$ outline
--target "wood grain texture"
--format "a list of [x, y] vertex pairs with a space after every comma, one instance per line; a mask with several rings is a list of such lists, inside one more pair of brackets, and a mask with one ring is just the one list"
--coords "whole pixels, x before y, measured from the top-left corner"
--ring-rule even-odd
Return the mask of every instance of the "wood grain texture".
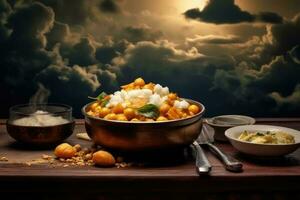
[[[146, 199], [144, 195], [148, 194], [149, 199], [155, 195], [174, 198], [178, 197], [192, 197], [199, 194], [209, 194], [224, 193], [247, 194], [242, 198], [247, 199], [254, 190], [262, 195], [266, 193], [285, 196], [285, 192], [298, 197], [297, 191], [300, 189], [300, 184], [296, 183], [300, 181], [300, 149], [285, 157], [274, 160], [259, 160], [247, 157], [239, 153], [230, 145], [225, 143], [217, 145], [227, 153], [239, 159], [244, 165], [244, 171], [241, 173], [233, 173], [226, 171], [221, 163], [210, 152], [206, 152], [213, 167], [210, 176], [199, 176], [196, 172], [193, 159], [178, 157], [183, 160], [174, 165], [150, 166], [122, 168], [111, 168], [83, 167], [69, 167], [65, 168], [57, 166], [52, 166], [48, 164], [43, 164], [27, 166], [24, 162], [41, 158], [42, 154], [54, 155], [52, 150], [35, 150], [21, 147], [11, 138], [7, 135], [4, 120], [0, 120], [0, 157], [4, 156], [8, 158], [8, 162], [0, 162], [0, 193], [12, 193], [17, 190], [20, 194], [33, 192], [49, 194], [53, 199], [58, 194], [72, 193], [72, 196], [79, 197], [84, 194], [94, 195], [104, 197], [110, 197], [114, 196], [116, 191], [121, 194], [114, 197], [128, 196]], [[292, 119], [258, 119], [258, 124], [268, 124], [284, 126], [300, 130], [300, 118]], [[77, 139], [74, 134], [66, 141], [72, 144], [80, 144], [84, 147], [88, 147], [92, 144], [87, 141]], [[74, 133], [85, 132], [83, 120], [77, 120], [76, 128]], [[56, 187], [45, 187], [43, 185], [51, 185]], [[203, 195], [203, 199], [207, 198], [211, 197]], [[176, 155], [172, 157], [177, 160]]]

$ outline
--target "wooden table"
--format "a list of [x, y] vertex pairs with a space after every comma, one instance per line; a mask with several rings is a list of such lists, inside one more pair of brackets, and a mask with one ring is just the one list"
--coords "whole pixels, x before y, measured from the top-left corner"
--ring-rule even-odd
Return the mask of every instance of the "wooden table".
[[[40, 164], [28, 166], [24, 162], [39, 158], [44, 154], [53, 155], [52, 150], [40, 150], [20, 149], [13, 139], [7, 135], [4, 120], [0, 121], [0, 157], [5, 156], [9, 160], [0, 162], [0, 194], [11, 195], [20, 197], [29, 196], [33, 196], [39, 199], [59, 199], [59, 197], [77, 199], [88, 197], [91, 199], [106, 199], [110, 198], [121, 199], [159, 199], [163, 198], [172, 199], [190, 199], [194, 197], [198, 197], [202, 199], [218, 199], [219, 195], [223, 195], [221, 199], [236, 199], [240, 197], [244, 199], [259, 199], [263, 197], [270, 199], [276, 196], [276, 200], [291, 197], [294, 199], [300, 199], [298, 192], [300, 188], [300, 149], [286, 157], [275, 160], [255, 160], [244, 156], [240, 154], [229, 144], [217, 144], [221, 149], [242, 161], [244, 165], [244, 171], [241, 173], [233, 173], [226, 171], [221, 163], [209, 152], [207, 152], [208, 157], [213, 167], [210, 176], [199, 176], [195, 170], [194, 161], [190, 159], [186, 159], [178, 164], [165, 166], [151, 166], [120, 168], [99, 168], [92, 166], [86, 166], [82, 167], [74, 166], [66, 167], [58, 166], [54, 167], [47, 164]], [[300, 130], [300, 119], [257, 119], [257, 124], [271, 124], [284, 126]], [[77, 139], [74, 135], [67, 142], [74, 144], [80, 143], [83, 146], [91, 146], [90, 142]], [[74, 133], [85, 131], [83, 120], [78, 120]]]

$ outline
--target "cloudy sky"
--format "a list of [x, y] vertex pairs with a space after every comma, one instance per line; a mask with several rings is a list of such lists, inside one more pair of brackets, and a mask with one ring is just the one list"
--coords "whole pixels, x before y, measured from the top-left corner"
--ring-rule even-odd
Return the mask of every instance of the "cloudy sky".
[[0, 117], [7, 117], [9, 106], [35, 100], [39, 102], [47, 101], [65, 103], [73, 106], [75, 115], [80, 118], [80, 108], [89, 101], [86, 97], [96, 95], [101, 91], [112, 92], [121, 85], [141, 76], [146, 80], [169, 86], [174, 91], [185, 97], [201, 101], [207, 108], [206, 116], [225, 114], [244, 114], [259, 117], [299, 117], [300, 105], [300, 5], [298, 0], [145, 0], [31, 0], [0, 0], [0, 84], [1, 96]]

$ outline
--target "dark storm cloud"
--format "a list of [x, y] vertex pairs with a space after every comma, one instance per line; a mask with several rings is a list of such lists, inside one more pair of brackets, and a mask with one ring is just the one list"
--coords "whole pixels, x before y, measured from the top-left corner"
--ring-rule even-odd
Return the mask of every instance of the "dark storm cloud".
[[7, 1], [5, 0], [0, 0], [0, 22], [3, 23], [3, 22], [6, 18], [11, 12], [12, 11], [11, 7]]
[[283, 18], [279, 15], [277, 13], [269, 12], [262, 12], [257, 15], [257, 20], [263, 22], [271, 23], [276, 24], [282, 23], [283, 22]]
[[296, 112], [298, 112], [300, 107], [299, 105], [300, 99], [299, 93], [300, 79], [298, 75], [300, 72], [300, 63], [294, 62], [292, 54], [287, 54], [283, 56], [278, 56], [268, 64], [263, 66], [256, 80], [249, 83], [249, 87], [254, 88], [259, 88], [264, 94], [268, 94], [269, 97], [276, 102], [276, 106], [274, 106], [271, 110], [276, 113], [280, 113], [280, 115], [292, 116], [296, 117], [300, 115]]
[[71, 33], [70, 29], [68, 25], [60, 22], [55, 21], [54, 24], [53, 28], [50, 31], [50, 32], [46, 34], [47, 40], [47, 49], [51, 49], [57, 44], [61, 44], [67, 42], [65, 41], [71, 37]]
[[[75, 64], [73, 67], [64, 66], [66, 65], [60, 63], [49, 66], [38, 74], [37, 75], [36, 80], [41, 83], [47, 88], [51, 91], [50, 102], [59, 102], [67, 104], [78, 109], [74, 110], [75, 115], [79, 116], [80, 108], [89, 101], [87, 97], [93, 95], [98, 88], [102, 91], [110, 91], [113, 89], [117, 89], [113, 86], [116, 84], [116, 75], [108, 70], [102, 70], [100, 66], [95, 65], [82, 67]], [[96, 92], [100, 94], [100, 91]]]
[[117, 0], [101, 0], [99, 4], [99, 7], [102, 12], [115, 13], [116, 13], [120, 12], [120, 8], [116, 1]]
[[95, 12], [93, 11], [93, 7], [95, 7], [96, 3], [96, 1], [76, 0], [38, 0], [41, 2], [45, 5], [46, 5], [52, 8], [55, 13], [55, 16], [56, 20], [71, 25], [80, 25], [84, 24], [89, 20], [94, 19]]
[[[257, 116], [297, 116], [299, 100], [300, 74], [298, 38], [297, 39], [299, 24], [297, 15], [293, 20], [278, 24], [268, 25], [267, 33], [260, 37], [256, 37], [245, 43], [241, 41], [236, 41], [228, 36], [197, 36], [191, 40], [191, 44], [201, 43], [219, 45], [223, 45], [231, 42], [241, 49], [248, 49], [248, 47], [254, 47], [246, 52], [237, 52], [246, 54], [242, 59], [226, 57], [213, 57], [201, 55], [201, 48], [197, 49], [183, 50], [171, 43], [166, 41], [156, 42], [140, 42], [128, 46], [124, 53], [113, 59], [113, 65], [120, 69], [120, 75], [118, 79], [120, 83], [125, 83], [139, 76], [145, 77], [145, 79], [161, 83], [165, 85], [169, 85], [172, 90], [178, 92], [184, 96], [198, 100], [204, 103], [208, 109], [210, 115], [218, 114], [235, 113], [252, 115]], [[262, 57], [266, 57], [264, 64], [248, 58], [256, 55]], [[285, 35], [286, 40], [292, 38], [288, 42], [280, 39]], [[218, 101], [222, 96], [222, 102]]]
[[6, 41], [10, 33], [9, 29], [6, 27], [5, 26], [7, 18], [10, 14], [12, 11], [11, 7], [10, 6], [7, 2], [6, 0], [0, 0], [0, 44], [5, 41]]
[[11, 15], [8, 19], [7, 25], [12, 31], [10, 38], [10, 42], [18, 48], [23, 47], [26, 51], [29, 49], [40, 49], [46, 47], [46, 38], [44, 34], [48, 32], [52, 28], [54, 21], [54, 13], [52, 9], [40, 3], [36, 2], [28, 6], [23, 6]]
[[[7, 109], [1, 109], [0, 116], [6, 116], [8, 111], [7, 108], [14, 104], [23, 103], [27, 103], [32, 95], [38, 90], [40, 82], [46, 89], [51, 91], [50, 101], [59, 101], [76, 106], [77, 108], [87, 101], [86, 97], [96, 92], [98, 88], [105, 89], [114, 88], [116, 76], [114, 73], [102, 68], [102, 64], [93, 65], [97, 62], [95, 55], [97, 46], [91, 37], [85, 37], [71, 31], [68, 24], [54, 21], [54, 13], [51, 7], [46, 6], [39, 2], [17, 4], [12, 10], [6, 9], [7, 14], [1, 13], [1, 20], [0, 27], [9, 33], [4, 38], [1, 34], [0, 59], [0, 89], [4, 94], [1, 99], [1, 104]], [[79, 110], [76, 110], [76, 115], [79, 116]], [[61, 53], [69, 52], [65, 55]], [[75, 39], [72, 39], [75, 34]]]
[[239, 46], [240, 52], [235, 56], [235, 58], [242, 61], [242, 60], [248, 63], [252, 62], [253, 64], [257, 66], [256, 70], [262, 65], [268, 63], [276, 56], [284, 55], [293, 48], [298, 45], [300, 45], [300, 37], [299, 39], [300, 31], [300, 13], [291, 20], [287, 20], [280, 24], [267, 25], [267, 33], [261, 37], [254, 37], [246, 43]]
[[250, 22], [259, 21], [269, 23], [280, 23], [283, 21], [282, 17], [275, 13], [269, 12], [263, 12], [257, 15], [252, 14], [246, 11], [243, 11], [239, 6], [234, 3], [234, 0], [209, 0], [205, 6], [201, 11], [199, 8], [195, 8], [188, 10], [184, 13], [185, 17], [189, 19], [193, 19], [209, 23], [220, 24], [232, 24], [244, 22]]
[[45, 87], [51, 91], [51, 95], [49, 101], [54, 100], [59, 102], [68, 104], [74, 106], [78, 108], [86, 103], [86, 97], [93, 93], [100, 85], [96, 75], [88, 72], [88, 71], [78, 66], [71, 67], [56, 65], [51, 65], [37, 75], [37, 81], [41, 82]]
[[80, 25], [82, 26], [91, 21], [97, 21], [101, 13], [121, 13], [121, 8], [116, 0], [37, 0], [44, 4], [51, 7], [54, 11], [56, 15], [56, 20], [65, 23], [69, 24], [70, 26], [75, 25]]
[[270, 38], [272, 41], [272, 45], [271, 43], [274, 53], [275, 54], [281, 54], [286, 52], [292, 48], [297, 45], [300, 45], [300, 36], [299, 38], [300, 32], [300, 13], [299, 13], [290, 21], [286, 21], [285, 23], [271, 26], [269, 31], [272, 37]]
[[[38, 3], [31, 3], [33, 4], [23, 5], [14, 10], [7, 15], [5, 22], [2, 28], [9, 30], [9, 33], [0, 46], [0, 71], [1, 69], [0, 78], [0, 89], [3, 93], [1, 100], [3, 106], [7, 108], [11, 105], [29, 98], [34, 92], [36, 84], [33, 82], [36, 73], [48, 66], [53, 58], [51, 54], [43, 49], [46, 45], [46, 37], [43, 35], [50, 30], [53, 24], [54, 18], [54, 14], [50, 8]], [[7, 109], [1, 111], [2, 116], [7, 113]]]
[[47, 43], [45, 35], [52, 27], [54, 19], [54, 14], [50, 8], [38, 3], [34, 3], [27, 6], [23, 6], [14, 11], [8, 18], [7, 23], [5, 27], [10, 29], [11, 34], [9, 35], [7, 39], [0, 48], [2, 56], [0, 60], [2, 73], [0, 74], [4, 76], [2, 81], [13, 84], [19, 83], [24, 81], [28, 78], [30, 81], [34, 73], [46, 67], [51, 62], [52, 56], [51, 54], [43, 50]]
[[[300, 110], [300, 103], [299, 105], [300, 99], [300, 84], [298, 84], [295, 88], [294, 92], [290, 95], [285, 97], [276, 92], [273, 92], [270, 96], [274, 99], [276, 100], [277, 104], [276, 112], [281, 113], [286, 113], [284, 112], [293, 113]], [[294, 114], [295, 118], [296, 117], [300, 116], [298, 114]]]
[[113, 64], [119, 68], [121, 72], [118, 78], [120, 84], [128, 82], [135, 78], [140, 76], [144, 77], [146, 81], [151, 81], [169, 86], [171, 90], [177, 92], [183, 96], [201, 101], [208, 106], [211, 114], [216, 113], [217, 103], [216, 99], [210, 91], [213, 81], [215, 72], [219, 69], [232, 70], [234, 63], [230, 57], [219, 57], [203, 56], [194, 48], [187, 50], [182, 50], [175, 47], [175, 45], [167, 41], [161, 41], [159, 42], [139, 42], [134, 45], [130, 45], [123, 55], [118, 58], [115, 58]]
[[[146, 42], [140, 42], [135, 45], [131, 45], [119, 59], [115, 59], [114, 64], [121, 70], [121, 74], [118, 78], [120, 83], [125, 83], [139, 76], [143, 77], [148, 81], [156, 82], [169, 86], [171, 90], [177, 92], [183, 96], [200, 101], [205, 105], [210, 115], [230, 113], [257, 114], [263, 114], [262, 110], [267, 109], [273, 106], [276, 106], [276, 102], [271, 97], [264, 95], [259, 90], [255, 90], [255, 93], [248, 91], [243, 84], [255, 78], [246, 78], [239, 72], [235, 70], [236, 63], [229, 57], [221, 57], [203, 56], [195, 49], [186, 50], [181, 50], [175, 47], [174, 44], [165, 41], [160, 43]], [[222, 96], [222, 101], [219, 100]], [[253, 101], [249, 102], [250, 98]]]
[[234, 4], [234, 0], [209, 0], [205, 7], [201, 11], [197, 8], [191, 9], [185, 12], [184, 14], [187, 18], [200, 20], [201, 21], [218, 24], [227, 23], [251, 22], [256, 18], [248, 12], [246, 11], [242, 11], [238, 6]]
[[98, 60], [102, 63], [107, 64], [111, 63], [112, 59], [118, 56], [124, 52], [130, 44], [127, 40], [120, 40], [116, 42], [115, 42], [110, 39], [104, 43], [104, 44], [96, 49], [96, 55], [95, 55], [97, 59]]
[[96, 49], [95, 45], [93, 43], [92, 39], [88, 37], [82, 37], [79, 42], [75, 44], [72, 46], [63, 46], [61, 49], [61, 53], [64, 58], [67, 59], [70, 66], [75, 65], [79, 65], [83, 66], [95, 64], [97, 63], [97, 61], [95, 57]]
[[296, 85], [300, 83], [300, 76], [299, 78], [300, 70], [300, 65], [294, 62], [292, 58], [287, 54], [288, 55], [282, 56], [278, 56], [268, 64], [267, 65], [263, 65], [261, 70], [258, 74], [258, 79], [254, 82], [252, 83], [252, 87], [255, 87], [260, 88], [266, 92], [269, 93], [276, 91], [277, 92], [284, 96], [290, 95], [293, 91]]
[[[111, 92], [117, 89], [118, 84], [128, 83], [140, 75], [147, 80], [167, 85], [182, 96], [203, 102], [208, 111], [208, 115], [231, 113], [237, 113], [258, 116], [295, 116], [299, 111], [300, 88], [299, 67], [299, 49], [300, 21], [298, 16], [289, 21], [285, 20], [280, 24], [268, 24], [267, 33], [262, 36], [256, 36], [244, 43], [243, 39], [232, 35], [211, 35], [197, 36], [186, 40], [189, 45], [178, 45], [166, 40], [162, 42], [162, 33], [153, 27], [123, 24], [115, 30], [121, 30], [117, 33], [107, 32], [112, 37], [106, 41], [98, 41], [86, 32], [91, 31], [88, 21], [98, 19], [99, 1], [41, 0], [46, 4], [23, 1], [11, 7], [4, 0], [0, 0], [0, 7], [3, 11], [0, 15], [0, 76], [1, 104], [5, 109], [1, 109], [1, 116], [7, 115], [7, 108], [13, 104], [28, 102], [29, 98], [37, 91], [40, 82], [51, 93], [49, 101], [70, 104], [74, 107], [75, 115], [79, 118], [80, 107], [89, 100], [85, 97], [95, 95], [101, 91]], [[252, 22], [257, 21], [259, 17], [263, 20], [274, 23], [281, 22], [281, 17], [273, 13], [262, 13], [254, 15], [246, 11], [242, 11], [233, 1], [223, 0], [224, 8], [229, 18], [223, 13], [219, 13], [217, 20], [205, 17], [213, 23], [221, 23], [220, 16], [224, 15], [226, 23], [238, 23], [242, 20]], [[231, 52], [224, 51], [220, 54], [203, 55], [208, 46], [231, 46], [236, 50]], [[115, 23], [114, 18], [108, 14], [109, 22]], [[213, 11], [206, 11], [206, 15], [213, 13], [215, 8], [209, 8]], [[81, 27], [82, 31], [78, 31], [77, 27]], [[100, 35], [103, 27], [99, 27]]]

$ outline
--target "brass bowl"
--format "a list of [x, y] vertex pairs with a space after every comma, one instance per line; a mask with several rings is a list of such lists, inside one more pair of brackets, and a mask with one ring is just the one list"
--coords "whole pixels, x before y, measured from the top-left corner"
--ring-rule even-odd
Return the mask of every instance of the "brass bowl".
[[[10, 116], [6, 123], [7, 133], [13, 138], [20, 143], [43, 147], [52, 145], [57, 144], [61, 142], [70, 136], [73, 132], [75, 126], [75, 122], [72, 116], [72, 108], [69, 106], [61, 104], [39, 104], [35, 105], [29, 104], [20, 105], [14, 106], [10, 108]], [[20, 125], [14, 124], [14, 120], [18, 119], [32, 115], [36, 110], [43, 110], [47, 111], [55, 116], [60, 116], [69, 121], [66, 123], [61, 124], [46, 126], [40, 126]]]
[[183, 119], [154, 122], [124, 121], [108, 120], [101, 118], [91, 116], [86, 113], [87, 108], [94, 102], [89, 103], [82, 108], [82, 112], [85, 117], [85, 125], [88, 135], [93, 139], [94, 143], [106, 148], [121, 151], [144, 151], [172, 149], [180, 148], [191, 144], [200, 134], [202, 126], [202, 117], [205, 111], [205, 107], [200, 103], [192, 100], [186, 99], [190, 103], [198, 105], [201, 108], [201, 112], [191, 117]]

